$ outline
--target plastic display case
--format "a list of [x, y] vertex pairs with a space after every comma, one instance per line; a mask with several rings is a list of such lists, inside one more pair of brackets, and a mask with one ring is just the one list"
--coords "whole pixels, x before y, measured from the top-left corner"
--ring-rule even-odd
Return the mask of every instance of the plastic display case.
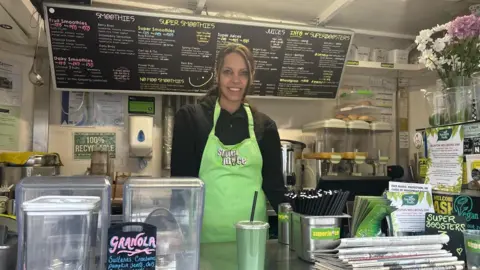
[[124, 185], [123, 210], [125, 222], [143, 222], [157, 226], [157, 269], [170, 269], [195, 270], [199, 268], [200, 236], [202, 223], [205, 191], [203, 182], [196, 178], [177, 179], [173, 178], [130, 178]]
[[330, 159], [334, 155], [342, 156], [346, 152], [347, 132], [347, 125], [345, 121], [337, 119], [330, 119], [328, 120], [324, 120], [304, 125], [303, 130], [304, 133], [315, 132], [316, 135], [315, 142], [314, 152], [319, 155], [319, 159]]
[[368, 143], [370, 132], [370, 124], [364, 121], [356, 120], [347, 123], [347, 148], [346, 152], [344, 156], [345, 159], [355, 159], [359, 156], [367, 158], [368, 154], [368, 147], [369, 143]]
[[23, 209], [24, 232], [23, 241], [19, 244], [24, 252], [24, 256], [20, 257], [22, 261], [22, 269], [36, 270], [73, 269], [92, 270], [97, 269], [95, 265], [95, 249], [92, 249], [92, 244], [96, 239], [97, 224], [100, 207], [100, 197], [86, 196], [43, 196], [35, 199], [24, 202], [19, 206]]
[[[47, 177], [38, 176], [24, 178], [20, 183], [16, 185], [15, 194], [16, 200], [17, 228], [19, 236], [18, 242], [23, 244], [23, 238], [25, 225], [25, 221], [22, 203], [44, 196], [92, 196], [100, 198], [100, 206], [99, 215], [97, 223], [97, 231], [95, 239], [91, 241], [91, 249], [96, 251], [95, 263], [97, 268], [106, 264], [108, 229], [110, 225], [111, 203], [111, 188], [109, 178], [97, 176]], [[19, 244], [18, 250], [17, 269], [23, 269], [22, 264], [23, 250]], [[61, 207], [58, 203], [57, 206]]]
[[392, 127], [389, 123], [381, 122], [375, 122], [370, 125], [371, 130], [369, 151], [370, 149], [369, 158], [376, 160], [382, 160], [386, 162], [390, 157], [390, 149], [393, 133]]

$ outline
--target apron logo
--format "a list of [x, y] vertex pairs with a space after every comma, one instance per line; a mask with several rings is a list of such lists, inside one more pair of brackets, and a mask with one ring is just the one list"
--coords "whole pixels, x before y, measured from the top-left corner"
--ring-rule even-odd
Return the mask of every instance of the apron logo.
[[244, 165], [248, 162], [246, 158], [239, 157], [238, 152], [237, 150], [230, 150], [218, 149], [217, 155], [218, 154], [222, 159], [222, 165], [227, 166], [231, 166]]

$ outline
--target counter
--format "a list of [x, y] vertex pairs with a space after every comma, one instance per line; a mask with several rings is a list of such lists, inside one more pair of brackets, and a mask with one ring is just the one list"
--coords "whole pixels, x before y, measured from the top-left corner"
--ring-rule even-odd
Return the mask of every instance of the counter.
[[[201, 244], [200, 261], [200, 270], [237, 270], [237, 260], [236, 245], [235, 241], [230, 243]], [[265, 269], [272, 270], [310, 270], [314, 269], [313, 264], [300, 260], [293, 251], [290, 251], [288, 246], [284, 245], [278, 244], [277, 240], [269, 240], [267, 243], [267, 256]]]

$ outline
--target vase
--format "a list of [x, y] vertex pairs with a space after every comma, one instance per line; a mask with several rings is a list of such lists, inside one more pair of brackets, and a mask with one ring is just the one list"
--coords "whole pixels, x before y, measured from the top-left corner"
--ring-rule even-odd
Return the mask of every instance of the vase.
[[449, 79], [445, 82], [437, 80], [437, 92], [440, 88], [444, 95], [445, 99], [446, 115], [447, 113], [445, 124], [453, 124], [472, 121], [477, 119], [475, 96], [475, 92], [472, 86], [472, 79], [468, 77], [458, 76]]

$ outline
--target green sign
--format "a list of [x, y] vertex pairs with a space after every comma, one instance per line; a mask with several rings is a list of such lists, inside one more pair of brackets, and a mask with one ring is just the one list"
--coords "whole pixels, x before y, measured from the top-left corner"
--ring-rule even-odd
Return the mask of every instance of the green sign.
[[427, 159], [425, 158], [420, 158], [419, 161], [419, 176], [423, 178], [427, 177], [428, 167]]
[[340, 239], [340, 228], [336, 227], [334, 228], [312, 228], [311, 231], [311, 239], [314, 240], [333, 240]]
[[133, 114], [141, 114], [154, 115], [155, 113], [155, 97], [137, 96], [129, 96], [128, 99], [128, 113]]
[[108, 151], [111, 158], [115, 158], [116, 150], [116, 133], [97, 133], [79, 132], [75, 132], [73, 136], [74, 143], [74, 147], [73, 151], [74, 155], [74, 159], [90, 159], [92, 151]]
[[381, 67], [384, 68], [394, 68], [394, 64], [390, 63], [381, 63]]
[[467, 244], [466, 248], [471, 252], [476, 253], [480, 253], [480, 241], [478, 240], [476, 240], [468, 239], [466, 244]]
[[289, 214], [287, 213], [279, 212], [278, 215], [278, 221], [281, 222], [289, 222]]
[[359, 61], [347, 61], [347, 65], [356, 66], [360, 65], [359, 64]]

